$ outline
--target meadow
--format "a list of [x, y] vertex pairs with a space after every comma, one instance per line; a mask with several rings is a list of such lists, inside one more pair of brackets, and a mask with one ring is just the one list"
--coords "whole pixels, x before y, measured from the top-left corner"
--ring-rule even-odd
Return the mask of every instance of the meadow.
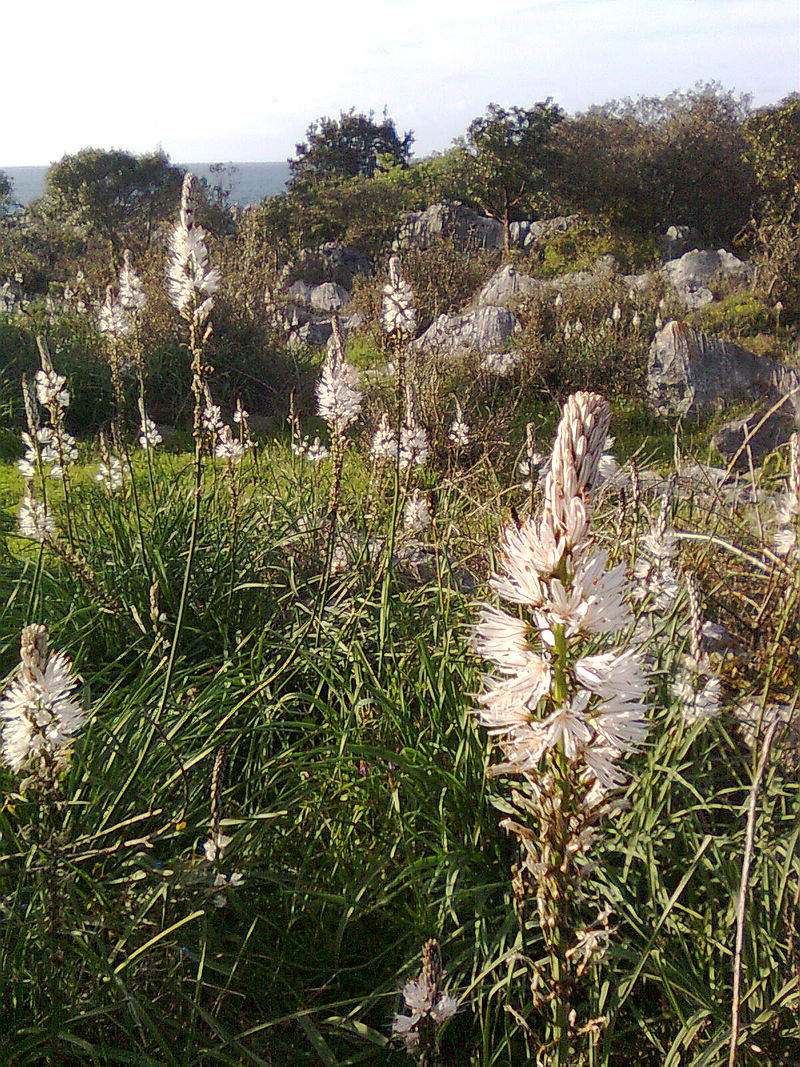
[[[144, 284], [128, 256], [94, 324], [35, 306], [4, 325], [7, 350], [38, 334], [37, 360], [20, 383], [4, 380], [8, 417], [27, 429], [3, 434], [0, 656], [5, 683], [0, 822], [0, 1059], [7, 1064], [255, 1064], [654, 1065], [795, 1064], [800, 1043], [797, 673], [799, 586], [800, 438], [736, 482], [737, 494], [691, 482], [686, 470], [709, 457], [710, 426], [656, 418], [642, 401], [643, 364], [656, 319], [672, 312], [662, 292], [632, 300], [610, 284], [557, 305], [550, 294], [532, 299], [518, 359], [442, 361], [417, 354], [412, 344], [419, 309], [437, 296], [436, 260], [390, 258], [386, 277], [356, 297], [383, 340], [352, 339], [338, 327], [326, 352], [288, 355], [272, 382], [282, 416], [252, 419], [228, 375], [215, 373], [231, 322], [219, 297], [233, 270], [195, 221], [190, 180], [170, 237], [166, 285], [160, 259]], [[160, 298], [178, 336], [180, 357], [168, 365], [148, 355], [144, 310]], [[168, 428], [151, 416], [180, 389], [183, 429]], [[94, 332], [94, 356], [78, 368], [70, 338]], [[103, 432], [82, 436], [71, 419], [76, 407]], [[768, 322], [763, 345], [785, 345], [780, 322]], [[239, 285], [253, 269], [244, 249]]]

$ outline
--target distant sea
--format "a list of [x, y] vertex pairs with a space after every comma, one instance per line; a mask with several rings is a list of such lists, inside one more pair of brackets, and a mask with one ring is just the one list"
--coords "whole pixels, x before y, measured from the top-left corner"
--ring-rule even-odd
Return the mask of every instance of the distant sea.
[[[244, 162], [223, 164], [226, 170], [216, 176], [211, 173], [211, 163], [180, 163], [176, 165], [191, 171], [201, 178], [207, 179], [211, 185], [220, 184], [231, 188], [230, 201], [245, 206], [256, 204], [265, 198], [282, 192], [289, 177], [289, 166], [287, 162]], [[44, 193], [46, 174], [50, 167], [4, 167], [0, 165], [0, 169], [13, 182], [12, 197], [16, 202], [26, 205], [38, 198]]]

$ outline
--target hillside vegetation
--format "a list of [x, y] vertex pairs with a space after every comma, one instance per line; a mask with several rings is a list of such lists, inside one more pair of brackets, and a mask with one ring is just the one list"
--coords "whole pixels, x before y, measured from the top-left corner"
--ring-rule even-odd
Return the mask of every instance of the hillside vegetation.
[[[54, 166], [42, 202], [0, 219], [0, 437], [2, 746], [0, 820], [0, 1060], [7, 1064], [276, 1065], [402, 1064], [700, 1067], [795, 1064], [800, 1043], [798, 653], [800, 646], [800, 438], [782, 396], [761, 401], [784, 421], [763, 448], [749, 430], [723, 459], [710, 438], [746, 402], [654, 410], [651, 347], [672, 326], [714, 354], [723, 340], [788, 383], [797, 363], [800, 119], [797, 97], [758, 111], [713, 85], [661, 99], [618, 102], [572, 117], [550, 102], [507, 110], [491, 105], [448, 153], [413, 163], [411, 135], [355, 111], [313, 123], [298, 150], [288, 193], [242, 213], [161, 158], [87, 150]], [[719, 271], [688, 276], [718, 250]]]

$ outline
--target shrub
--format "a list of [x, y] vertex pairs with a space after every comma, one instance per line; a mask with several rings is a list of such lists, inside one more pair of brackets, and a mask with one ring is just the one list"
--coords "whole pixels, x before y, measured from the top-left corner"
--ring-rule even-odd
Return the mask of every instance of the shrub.
[[574, 271], [589, 270], [600, 256], [612, 254], [623, 272], [630, 273], [646, 270], [658, 261], [655, 239], [617, 228], [613, 230], [587, 220], [567, 230], [554, 233], [539, 245], [529, 259], [534, 272], [547, 278]]
[[686, 321], [706, 332], [738, 339], [768, 331], [776, 325], [776, 311], [761, 298], [748, 291], [740, 291], [729, 295], [686, 316]]

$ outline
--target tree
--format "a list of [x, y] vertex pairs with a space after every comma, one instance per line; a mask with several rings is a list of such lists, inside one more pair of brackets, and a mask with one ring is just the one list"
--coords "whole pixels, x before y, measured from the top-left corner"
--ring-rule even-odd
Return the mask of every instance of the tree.
[[11, 197], [13, 186], [11, 181], [3, 171], [0, 171], [0, 216], [6, 214], [13, 207]]
[[147, 155], [137, 156], [118, 150], [107, 151], [88, 148], [64, 157], [51, 167], [47, 175], [42, 210], [48, 216], [67, 225], [84, 229], [88, 235], [108, 240], [115, 253], [127, 245], [140, 249], [149, 245], [156, 222], [173, 211], [179, 195], [183, 171], [171, 165], [167, 156], [159, 151]]
[[557, 130], [558, 165], [554, 174], [554, 188], [563, 210], [584, 212], [650, 233], [678, 223], [696, 227], [709, 242], [730, 243], [749, 217], [754, 175], [746, 157], [743, 127], [750, 103], [747, 97], [737, 97], [714, 82], [663, 97], [640, 97], [635, 100], [613, 101], [567, 120]]
[[750, 229], [759, 268], [769, 297], [781, 300], [788, 318], [796, 319], [800, 314], [800, 298], [798, 294], [797, 279], [800, 268], [800, 94], [794, 93], [774, 106], [757, 110], [745, 121], [744, 132], [747, 142], [747, 157], [755, 176], [756, 192]]
[[466, 172], [468, 196], [487, 214], [503, 222], [507, 248], [510, 222], [523, 206], [529, 212], [535, 210], [536, 196], [544, 191], [547, 173], [553, 157], [551, 132], [564, 118], [564, 112], [548, 98], [530, 108], [513, 107], [507, 110], [495, 104], [489, 105], [485, 116], [476, 118], [470, 123], [462, 147], [468, 157]]
[[307, 140], [296, 145], [297, 158], [289, 161], [291, 173], [289, 191], [329, 179], [361, 177], [371, 178], [382, 166], [393, 165], [408, 166], [413, 135], [409, 130], [401, 137], [397, 132], [394, 121], [384, 112], [381, 123], [375, 121], [373, 111], [367, 115], [352, 110], [340, 113], [338, 120], [324, 117], [309, 125], [306, 135]]

